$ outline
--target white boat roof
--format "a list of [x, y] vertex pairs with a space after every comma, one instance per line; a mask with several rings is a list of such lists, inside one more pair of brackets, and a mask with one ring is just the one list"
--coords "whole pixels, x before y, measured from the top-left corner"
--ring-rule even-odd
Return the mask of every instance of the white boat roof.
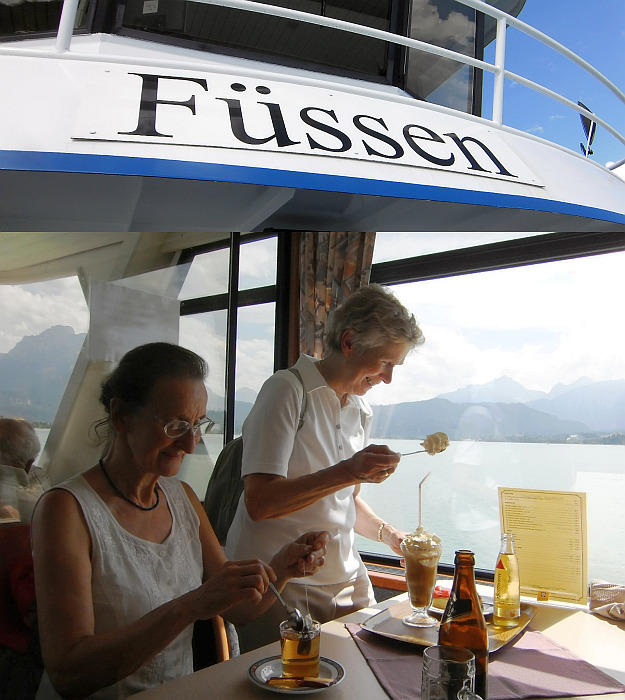
[[[0, 106], [0, 231], [216, 233], [228, 231], [314, 230], [321, 231], [625, 231], [625, 183], [616, 173], [580, 153], [506, 126], [500, 119], [489, 120], [413, 98], [396, 87], [120, 36], [88, 34], [72, 37], [70, 47], [59, 51], [59, 39], [33, 39], [0, 45], [0, 91], [7, 97]], [[462, 0], [466, 5], [490, 7], [477, 0]]]

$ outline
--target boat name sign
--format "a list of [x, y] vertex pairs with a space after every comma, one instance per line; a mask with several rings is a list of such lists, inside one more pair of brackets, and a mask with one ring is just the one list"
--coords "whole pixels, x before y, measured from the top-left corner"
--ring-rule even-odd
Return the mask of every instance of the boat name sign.
[[111, 65], [94, 81], [80, 107], [72, 133], [72, 139], [145, 143], [290, 153], [362, 160], [462, 173], [540, 187], [537, 179], [524, 162], [490, 125], [434, 110], [431, 105], [416, 101], [413, 105], [388, 99], [350, 94], [303, 85], [264, 81], [260, 83], [222, 75], [134, 72]]

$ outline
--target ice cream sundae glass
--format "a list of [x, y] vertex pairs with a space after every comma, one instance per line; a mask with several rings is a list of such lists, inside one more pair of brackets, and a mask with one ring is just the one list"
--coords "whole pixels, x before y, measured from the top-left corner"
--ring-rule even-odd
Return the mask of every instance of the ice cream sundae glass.
[[402, 619], [405, 624], [417, 627], [430, 627], [437, 624], [437, 620], [428, 613], [432, 600], [437, 577], [437, 568], [442, 552], [441, 538], [419, 526], [416, 530], [405, 537], [401, 544], [401, 549], [405, 562], [405, 574], [412, 613]]

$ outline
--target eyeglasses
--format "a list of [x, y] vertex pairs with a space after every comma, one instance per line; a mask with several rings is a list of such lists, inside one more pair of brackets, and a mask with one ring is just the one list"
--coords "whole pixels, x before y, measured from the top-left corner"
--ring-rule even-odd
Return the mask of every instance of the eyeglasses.
[[157, 416], [153, 416], [158, 420], [164, 423], [163, 428], [167, 437], [172, 438], [178, 438], [184, 436], [190, 429], [196, 438], [204, 434], [210, 432], [216, 423], [209, 418], [204, 419], [197, 424], [193, 425], [187, 421], [177, 420], [166, 422]]

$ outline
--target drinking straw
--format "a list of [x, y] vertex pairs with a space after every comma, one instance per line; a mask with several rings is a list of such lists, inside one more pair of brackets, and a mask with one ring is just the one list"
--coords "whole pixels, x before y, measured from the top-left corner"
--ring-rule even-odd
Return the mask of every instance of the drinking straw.
[[422, 509], [423, 511], [422, 505], [423, 501], [422, 500], [422, 495], [423, 491], [422, 487], [424, 483], [432, 472], [428, 472], [419, 483], [418, 487], [419, 491], [419, 529], [422, 525]]

